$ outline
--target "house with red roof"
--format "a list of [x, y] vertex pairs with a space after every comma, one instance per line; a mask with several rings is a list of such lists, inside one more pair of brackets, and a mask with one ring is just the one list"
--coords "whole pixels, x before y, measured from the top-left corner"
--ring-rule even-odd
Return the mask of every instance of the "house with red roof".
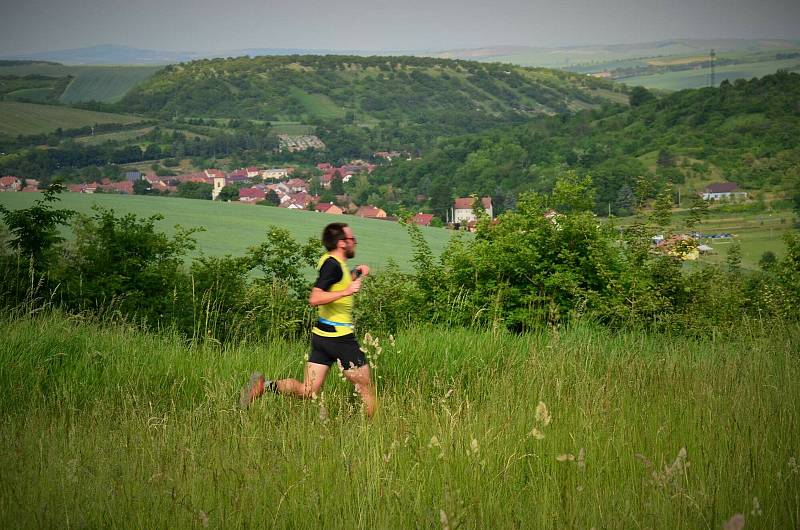
[[239, 189], [239, 202], [254, 204], [261, 201], [265, 199], [266, 193], [263, 189], [253, 187], [249, 188], [243, 188]]
[[231, 172], [227, 175], [227, 179], [234, 182], [240, 182], [245, 181], [249, 178], [248, 173], [246, 169], [238, 169]]
[[19, 191], [26, 192], [40, 192], [39, 187], [39, 181], [35, 179], [25, 179], [25, 187]]
[[417, 213], [409, 219], [410, 223], [420, 226], [430, 226], [432, 220], [434, 216], [431, 214]]
[[209, 179], [218, 178], [225, 178], [227, 175], [223, 171], [216, 169], [206, 169], [204, 172], [205, 176]]
[[292, 192], [308, 192], [308, 187], [307, 183], [302, 179], [298, 178], [294, 178], [287, 181], [286, 184]]
[[386, 218], [387, 216], [385, 211], [377, 207], [369, 205], [359, 207], [355, 215], [359, 217], [366, 218], [371, 218], [375, 219]]
[[336, 215], [341, 215], [344, 213], [342, 209], [336, 205], [332, 203], [319, 203], [315, 205], [315, 211], [323, 213], [331, 214]]
[[703, 200], [713, 200], [715, 201], [725, 199], [747, 199], [747, 193], [739, 190], [738, 185], [732, 182], [717, 182], [708, 185], [702, 195]]
[[[476, 216], [473, 210], [473, 206], [475, 201], [475, 197], [466, 197], [462, 198], [456, 198], [450, 212], [451, 222], [456, 223], [466, 223], [477, 220]], [[490, 219], [493, 218], [493, 212], [491, 198], [489, 197], [484, 197], [479, 200], [481, 205], [488, 215]]]
[[4, 176], [0, 178], [0, 191], [5, 192], [14, 192], [18, 191], [22, 189], [22, 179], [15, 176]]

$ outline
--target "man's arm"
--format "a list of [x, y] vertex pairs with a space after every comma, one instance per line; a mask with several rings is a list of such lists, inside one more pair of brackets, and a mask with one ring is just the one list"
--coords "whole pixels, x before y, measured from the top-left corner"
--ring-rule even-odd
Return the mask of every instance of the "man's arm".
[[312, 288], [309, 298], [309, 305], [313, 307], [327, 304], [346, 296], [349, 296], [356, 293], [360, 290], [361, 283], [361, 279], [356, 279], [351, 282], [346, 289], [339, 291], [326, 291], [317, 287]]

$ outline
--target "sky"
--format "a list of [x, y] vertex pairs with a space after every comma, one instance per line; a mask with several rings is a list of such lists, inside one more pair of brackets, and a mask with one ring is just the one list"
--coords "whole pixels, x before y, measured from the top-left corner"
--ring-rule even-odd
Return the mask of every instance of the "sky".
[[293, 48], [327, 50], [363, 50], [386, 51], [444, 50], [507, 45], [551, 47], [581, 45], [649, 42], [673, 38], [777, 38], [800, 39], [800, 3], [796, 0], [517, 0], [165, 0], [0, 0], [0, 54], [36, 52], [78, 48], [102, 44], [116, 44], [146, 49], [177, 51], [217, 51], [253, 48]]

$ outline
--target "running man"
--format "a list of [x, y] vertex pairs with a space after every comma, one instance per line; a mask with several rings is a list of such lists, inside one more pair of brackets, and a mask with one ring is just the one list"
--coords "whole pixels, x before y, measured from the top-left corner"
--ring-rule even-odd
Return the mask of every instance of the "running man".
[[371, 380], [369, 365], [355, 338], [352, 319], [353, 295], [360, 290], [362, 278], [369, 274], [369, 266], [360, 264], [351, 272], [347, 266], [347, 260], [354, 257], [357, 241], [350, 227], [344, 223], [331, 223], [323, 230], [322, 241], [327, 251], [320, 259], [317, 267], [318, 276], [309, 296], [309, 305], [318, 308], [319, 317], [312, 330], [311, 350], [302, 382], [295, 379], [266, 380], [260, 372], [254, 372], [241, 392], [240, 405], [245, 409], [258, 397], [268, 391], [308, 399], [317, 395], [331, 366], [336, 363], [342, 368], [345, 378], [352, 383], [363, 401], [367, 415], [372, 418], [377, 406], [374, 386]]

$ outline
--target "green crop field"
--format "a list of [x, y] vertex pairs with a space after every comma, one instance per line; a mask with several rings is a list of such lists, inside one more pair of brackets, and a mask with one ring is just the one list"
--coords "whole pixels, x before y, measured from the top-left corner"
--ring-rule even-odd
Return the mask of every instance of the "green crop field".
[[43, 75], [55, 77], [63, 77], [71, 74], [75, 78], [62, 95], [61, 101], [67, 103], [90, 101], [114, 102], [118, 100], [135, 85], [151, 76], [164, 66], [71, 66], [43, 64], [25, 65], [0, 67], [0, 75], [13, 75], [18, 76], [33, 75]]
[[344, 116], [344, 110], [334, 102], [327, 95], [319, 94], [310, 94], [296, 87], [292, 87], [291, 93], [303, 106], [310, 115], [320, 118], [326, 119], [339, 118]]
[[105, 113], [57, 106], [5, 101], [0, 101], [0, 134], [6, 134], [15, 136], [20, 134], [25, 135], [44, 133], [55, 131], [57, 128], [68, 129], [103, 123], [117, 123], [124, 124], [140, 122], [141, 118], [129, 115]]
[[[697, 69], [621, 79], [619, 81], [631, 86], [643, 86], [651, 89], [680, 90], [690, 88], [699, 88], [708, 86], [709, 82], [710, 68]], [[734, 81], [738, 79], [750, 79], [756, 77], [762, 77], [776, 72], [780, 69], [795, 71], [800, 70], [800, 58], [730, 65], [715, 67], [715, 85], [724, 80]]]
[[738, 513], [750, 528], [798, 528], [800, 517], [800, 328], [795, 324], [749, 323], [702, 338], [606, 330], [583, 322], [555, 331], [521, 335], [421, 326], [379, 338], [382, 352], [364, 342], [377, 381], [378, 413], [370, 422], [363, 417], [351, 389], [333, 369], [317, 399], [303, 401], [268, 393], [247, 410], [238, 409], [238, 390], [254, 369], [276, 378], [300, 376], [308, 346], [307, 342], [190, 343], [176, 333], [145, 334], [132, 326], [93, 322], [87, 315], [69, 316], [37, 311], [32, 315], [0, 316], [4, 339], [0, 344], [0, 470], [0, 525], [5, 528], [262, 528], [485, 528], [720, 529]]
[[313, 134], [315, 127], [310, 125], [305, 125], [298, 122], [280, 121], [272, 121], [271, 124], [272, 130], [277, 134], [300, 135]]
[[[204, 227], [206, 231], [195, 235], [198, 242], [197, 253], [221, 256], [226, 254], [243, 255], [248, 247], [264, 241], [268, 224], [287, 228], [298, 241], [303, 242], [310, 237], [319, 238], [324, 226], [331, 222], [346, 222], [352, 226], [358, 238], [358, 261], [380, 269], [391, 258], [404, 270], [411, 271], [411, 254], [410, 241], [405, 228], [395, 222], [363, 219], [353, 216], [336, 216], [313, 212], [263, 206], [165, 197], [64, 193], [58, 206], [89, 214], [93, 204], [112, 209], [119, 214], [133, 213], [140, 216], [149, 216], [160, 212], [166, 218], [157, 225], [166, 233], [172, 233], [174, 225], [179, 224], [185, 227]], [[439, 228], [421, 228], [434, 252], [439, 254], [454, 232]], [[11, 209], [29, 207], [39, 194], [20, 193], [1, 193], [0, 203]]]
[[145, 127], [147, 128], [120, 131], [102, 134], [98, 134], [76, 138], [77, 142], [88, 145], [98, 145], [110, 141], [127, 141], [135, 139], [153, 130], [153, 127]]
[[48, 97], [51, 93], [53, 89], [49, 88], [33, 88], [16, 90], [5, 95], [5, 99], [23, 99], [31, 101], [42, 102], [46, 101]]

